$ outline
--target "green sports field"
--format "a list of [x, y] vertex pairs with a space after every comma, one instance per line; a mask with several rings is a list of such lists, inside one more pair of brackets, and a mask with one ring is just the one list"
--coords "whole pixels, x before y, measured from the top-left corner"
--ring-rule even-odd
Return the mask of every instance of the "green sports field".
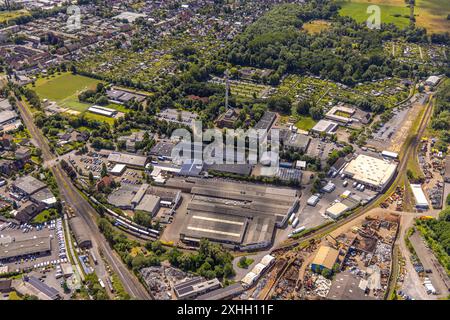
[[[38, 78], [35, 83], [35, 86], [29, 85], [27, 86], [36, 92], [41, 99], [47, 99], [51, 101], [54, 101], [61, 107], [67, 108], [84, 114], [88, 118], [105, 122], [112, 124], [114, 119], [107, 117], [86, 112], [86, 110], [92, 105], [78, 101], [78, 95], [82, 92], [89, 89], [95, 89], [97, 85], [101, 81], [87, 77], [78, 75], [74, 75], [70, 73], [63, 73], [61, 74], [46, 78]], [[116, 109], [120, 112], [125, 112], [129, 111], [122, 106], [114, 104], [110, 104], [104, 107]]]
[[95, 89], [96, 85], [101, 81], [78, 75], [74, 75], [70, 73], [63, 73], [60, 75], [56, 75], [53, 77], [37, 79], [34, 88], [30, 86], [41, 98], [45, 98], [57, 102], [63, 102], [75, 96], [75, 100], [78, 101], [78, 94], [88, 89]]
[[[410, 10], [405, 6], [394, 6], [382, 4], [375, 4], [380, 7], [381, 19], [381, 23], [392, 23], [401, 28], [407, 27], [409, 24], [409, 18]], [[375, 3], [340, 2], [341, 9], [339, 11], [340, 16], [348, 16], [361, 23], [366, 21], [372, 13], [367, 13], [367, 7]]]

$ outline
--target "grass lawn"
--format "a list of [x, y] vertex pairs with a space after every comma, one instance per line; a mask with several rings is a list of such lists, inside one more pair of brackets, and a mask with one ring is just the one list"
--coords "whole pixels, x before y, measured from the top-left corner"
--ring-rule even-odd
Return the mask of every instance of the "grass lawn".
[[102, 121], [100, 122], [105, 122], [111, 125], [113, 124], [115, 119], [113, 118], [108, 117], [96, 114], [89, 112], [85, 112], [87, 113], [84, 113], [85, 118], [93, 120]]
[[[78, 75], [74, 75], [70, 73], [62, 73], [62, 74], [47, 78], [40, 78], [36, 80], [35, 86], [27, 85], [38, 94], [40, 98], [56, 102], [61, 107], [67, 108], [84, 114], [86, 118], [106, 122], [110, 124], [114, 124], [114, 120], [115, 119], [87, 112], [86, 111], [92, 104], [80, 102], [78, 99], [78, 95], [83, 91], [90, 89], [95, 89], [98, 83], [103, 82], [96, 79]], [[124, 113], [130, 111], [123, 106], [111, 103], [104, 107], [115, 109]]]
[[8, 300], [16, 301], [17, 300], [23, 300], [17, 293], [16, 291], [11, 291], [8, 296]]
[[[351, 0], [351, 2], [341, 2], [342, 9], [340, 13], [352, 17], [359, 22], [365, 21], [369, 15], [365, 13], [368, 5], [380, 5], [382, 17], [382, 22], [392, 22], [400, 27], [404, 27], [409, 24], [409, 20], [407, 18], [388, 16], [394, 13], [399, 13], [402, 15], [409, 15], [409, 8], [404, 0]], [[414, 12], [416, 20], [416, 26], [425, 27], [429, 33], [444, 33], [450, 31], [450, 20], [447, 20], [447, 15], [450, 14], [450, 1], [446, 0], [416, 0]], [[400, 9], [400, 13], [396, 11]], [[356, 8], [361, 7], [360, 10]]]
[[304, 24], [302, 28], [307, 32], [311, 34], [315, 34], [319, 33], [324, 30], [327, 30], [331, 24], [329, 21], [323, 20], [314, 20]]
[[[348, 16], [361, 23], [366, 21], [372, 13], [367, 13], [367, 9], [369, 5], [375, 4], [380, 7], [381, 15], [381, 23], [392, 23], [401, 28], [406, 28], [409, 24], [409, 8], [406, 7], [406, 5], [394, 5], [380, 4], [375, 2], [363, 1], [365, 3], [355, 2], [340, 2], [341, 10], [340, 8], [339, 12], [341, 16]], [[401, 15], [397, 17], [393, 15]]]
[[62, 74], [47, 78], [37, 78], [34, 88], [31, 84], [27, 86], [35, 91], [41, 98], [45, 98], [59, 103], [64, 102], [70, 98], [75, 101], [78, 101], [77, 95], [83, 91], [89, 89], [95, 89], [96, 85], [101, 81], [83, 76], [78, 75], [74, 75], [70, 73], [62, 73]]
[[33, 218], [32, 223], [35, 224], [40, 224], [47, 221], [55, 219], [58, 217], [58, 214], [56, 210], [54, 209], [48, 209], [43, 211], [35, 217]]
[[237, 264], [239, 268], [246, 269], [254, 262], [254, 259], [249, 258], [245, 257], [242, 258], [245, 258], [245, 262], [242, 262], [240, 259]]
[[300, 129], [303, 130], [309, 131], [310, 130], [314, 127], [317, 122], [313, 119], [310, 117], [304, 116], [300, 116], [298, 121], [296, 122], [295, 126]]
[[4, 23], [7, 22], [12, 19], [18, 18], [18, 17], [30, 15], [30, 14], [27, 10], [21, 9], [23, 10], [7, 11], [1, 11], [0, 14], [0, 23]]

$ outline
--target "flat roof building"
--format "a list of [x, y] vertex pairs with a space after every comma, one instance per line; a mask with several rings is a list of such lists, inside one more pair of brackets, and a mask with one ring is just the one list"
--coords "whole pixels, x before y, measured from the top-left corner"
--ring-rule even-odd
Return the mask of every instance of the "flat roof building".
[[205, 294], [203, 294], [197, 297], [196, 300], [223, 300], [232, 298], [240, 294], [244, 291], [242, 284], [238, 282], [228, 286], [224, 288], [217, 289]]
[[123, 153], [117, 152], [111, 152], [108, 157], [108, 161], [115, 163], [122, 164], [132, 168], [144, 169], [146, 164], [147, 164], [148, 158], [149, 157]]
[[333, 267], [337, 260], [339, 255], [339, 251], [333, 248], [326, 246], [321, 246], [318, 251], [313, 260], [311, 264], [311, 267], [312, 271], [319, 273], [324, 269], [331, 270], [329, 271], [333, 270]]
[[116, 164], [110, 171], [111, 174], [117, 176], [121, 176], [124, 172], [126, 169], [126, 165], [124, 164]]
[[256, 124], [254, 127], [255, 130], [259, 130], [261, 129], [267, 131], [269, 131], [276, 119], [277, 115], [275, 112], [266, 111], [264, 114]]
[[354, 159], [348, 163], [343, 172], [344, 174], [352, 179], [378, 191], [384, 190], [389, 184], [395, 175], [397, 167], [397, 163], [387, 161], [369, 156], [360, 154]]
[[170, 182], [178, 181], [187, 188], [191, 184], [189, 189], [181, 189], [194, 195], [188, 206], [188, 218], [185, 225], [180, 234], [180, 239], [185, 242], [197, 243], [203, 238], [222, 243], [244, 250], [252, 250], [269, 246], [272, 241], [275, 228], [283, 226], [287, 221], [289, 215], [298, 208], [297, 190], [287, 188], [276, 188], [268, 186], [245, 183], [238, 183], [220, 180], [215, 180], [191, 178], [195, 182], [187, 184], [176, 179]]
[[428, 77], [426, 81], [425, 80], [426, 85], [434, 87], [435, 86], [438, 84], [441, 78], [437, 76], [433, 76], [435, 75]]
[[200, 277], [195, 277], [195, 278], [183, 281], [184, 282], [179, 283], [174, 286], [174, 291], [178, 299], [181, 300], [191, 299], [196, 297], [202, 294], [221, 288], [222, 286], [220, 282], [217, 278], [210, 280], [205, 280]]
[[5, 110], [0, 112], [0, 126], [2, 126], [11, 122], [15, 120], [18, 116], [18, 115], [15, 111], [11, 110]]
[[46, 186], [46, 184], [35, 178], [31, 176], [23, 176], [25, 177], [20, 177], [16, 179], [12, 185], [14, 189], [28, 196], [33, 194], [40, 190], [44, 189]]
[[89, 236], [89, 233], [83, 220], [78, 216], [70, 218], [69, 221], [69, 225], [72, 232], [77, 243], [80, 248], [88, 248], [92, 247], [92, 242]]
[[305, 152], [307, 149], [311, 140], [312, 139], [308, 136], [303, 134], [293, 133], [291, 132], [288, 136], [284, 141], [284, 146], [290, 149], [301, 152]]
[[0, 260], [24, 256], [31, 254], [40, 255], [45, 255], [50, 254], [51, 250], [51, 241], [49, 237], [44, 237], [40, 237], [32, 238], [22, 240], [18, 240], [7, 243], [0, 245]]
[[160, 197], [149, 194], [145, 194], [142, 198], [138, 205], [135, 208], [135, 210], [148, 212], [150, 215], [155, 216], [157, 213], [160, 207], [160, 203], [161, 199]]
[[337, 219], [349, 209], [347, 205], [346, 205], [341, 202], [336, 202], [326, 210], [326, 214], [333, 219]]
[[334, 122], [327, 120], [321, 120], [310, 130], [316, 133], [322, 133], [327, 134], [329, 135], [334, 134], [338, 127], [338, 124]]
[[352, 122], [352, 117], [355, 113], [355, 109], [353, 108], [342, 106], [334, 106], [326, 113], [325, 118], [342, 123], [347, 124]]
[[420, 184], [410, 184], [411, 189], [413, 193], [415, 200], [417, 210], [418, 209], [427, 209], [429, 208], [429, 204], [427, 199], [424, 193]]
[[88, 111], [93, 113], [108, 117], [114, 117], [118, 112], [117, 110], [99, 106], [95, 105], [88, 108]]

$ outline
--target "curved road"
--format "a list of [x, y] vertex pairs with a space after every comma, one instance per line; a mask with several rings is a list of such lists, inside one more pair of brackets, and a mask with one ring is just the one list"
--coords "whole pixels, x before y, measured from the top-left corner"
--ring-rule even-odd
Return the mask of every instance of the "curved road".
[[[139, 281], [122, 262], [120, 258], [110, 247], [106, 240], [101, 233], [96, 223], [97, 213], [87, 200], [80, 194], [70, 179], [63, 171], [60, 165], [53, 165], [50, 168], [55, 178], [62, 197], [76, 212], [82, 219], [85, 223], [88, 230], [89, 230], [94, 250], [98, 252], [101, 251], [109, 264], [120, 279], [127, 293], [133, 298], [144, 300], [150, 300], [151, 296]], [[48, 142], [34, 122], [34, 118], [30, 110], [19, 101], [17, 101], [17, 105], [25, 125], [28, 129], [32, 137], [42, 151], [42, 157], [45, 162], [49, 162], [55, 159], [55, 155], [50, 150]], [[107, 271], [102, 265], [102, 273]]]

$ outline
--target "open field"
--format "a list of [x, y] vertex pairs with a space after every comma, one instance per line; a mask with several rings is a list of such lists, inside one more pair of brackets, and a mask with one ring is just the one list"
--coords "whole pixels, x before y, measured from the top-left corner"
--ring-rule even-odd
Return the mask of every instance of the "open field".
[[449, 32], [450, 28], [450, 20], [447, 19], [447, 17], [450, 13], [450, 1], [446, 0], [416, 0], [415, 15], [416, 19], [416, 23], [418, 26], [425, 27], [428, 31], [436, 33], [440, 33]]
[[308, 131], [314, 127], [317, 122], [313, 119], [311, 117], [301, 116], [300, 116], [298, 121], [295, 124], [296, 127], [302, 130], [304, 130]]
[[19, 18], [17, 17], [25, 16], [29, 15], [29, 12], [26, 10], [18, 10], [14, 11], [1, 11], [0, 14], [0, 23], [5, 23], [12, 19]]
[[303, 25], [302, 28], [307, 32], [311, 34], [315, 34], [319, 33], [324, 30], [327, 30], [331, 24], [329, 21], [323, 20], [313, 20], [315, 21], [311, 21]]
[[395, 24], [398, 28], [406, 28], [409, 24], [409, 9], [404, 5], [399, 6], [395, 5], [389, 5], [372, 2], [364, 1], [362, 3], [358, 2], [340, 2], [341, 10], [339, 11], [340, 15], [352, 17], [356, 21], [361, 23], [366, 21], [372, 13], [367, 13], [367, 9], [369, 5], [376, 4], [380, 7], [381, 13], [381, 23], [391, 23]]
[[[393, 23], [402, 28], [409, 24], [409, 18], [405, 18], [409, 15], [409, 8], [403, 0], [352, 0], [351, 2], [343, 1], [340, 3], [342, 7], [340, 13], [353, 18], [359, 22], [363, 22], [370, 16], [366, 12], [368, 5], [379, 5], [381, 9], [381, 15], [382, 23]], [[429, 33], [443, 33], [450, 31], [450, 20], [447, 20], [447, 17], [450, 13], [450, 1], [444, 0], [416, 0], [415, 13], [416, 25], [427, 29]], [[393, 14], [400, 14], [406, 17], [394, 17]]]
[[[74, 75], [70, 73], [63, 73], [63, 74], [48, 78], [38, 78], [33, 88], [32, 84], [27, 86], [34, 90], [38, 94], [41, 99], [47, 99], [51, 101], [55, 101], [59, 106], [70, 109], [81, 114], [83, 113], [87, 117], [85, 118], [106, 122], [110, 124], [114, 123], [114, 119], [107, 117], [86, 112], [86, 110], [92, 105], [78, 101], [78, 95], [83, 91], [90, 89], [95, 89], [97, 84], [102, 81], [79, 75]], [[109, 104], [104, 107], [115, 109], [121, 112], [129, 112], [126, 108], [120, 105], [114, 104]]]
[[101, 81], [78, 75], [74, 75], [70, 73], [63, 73], [63, 74], [48, 78], [39, 78], [36, 80], [35, 87], [29, 86], [31, 89], [35, 90], [40, 97], [55, 101], [59, 103], [84, 91], [88, 89], [95, 89], [96, 85]]

